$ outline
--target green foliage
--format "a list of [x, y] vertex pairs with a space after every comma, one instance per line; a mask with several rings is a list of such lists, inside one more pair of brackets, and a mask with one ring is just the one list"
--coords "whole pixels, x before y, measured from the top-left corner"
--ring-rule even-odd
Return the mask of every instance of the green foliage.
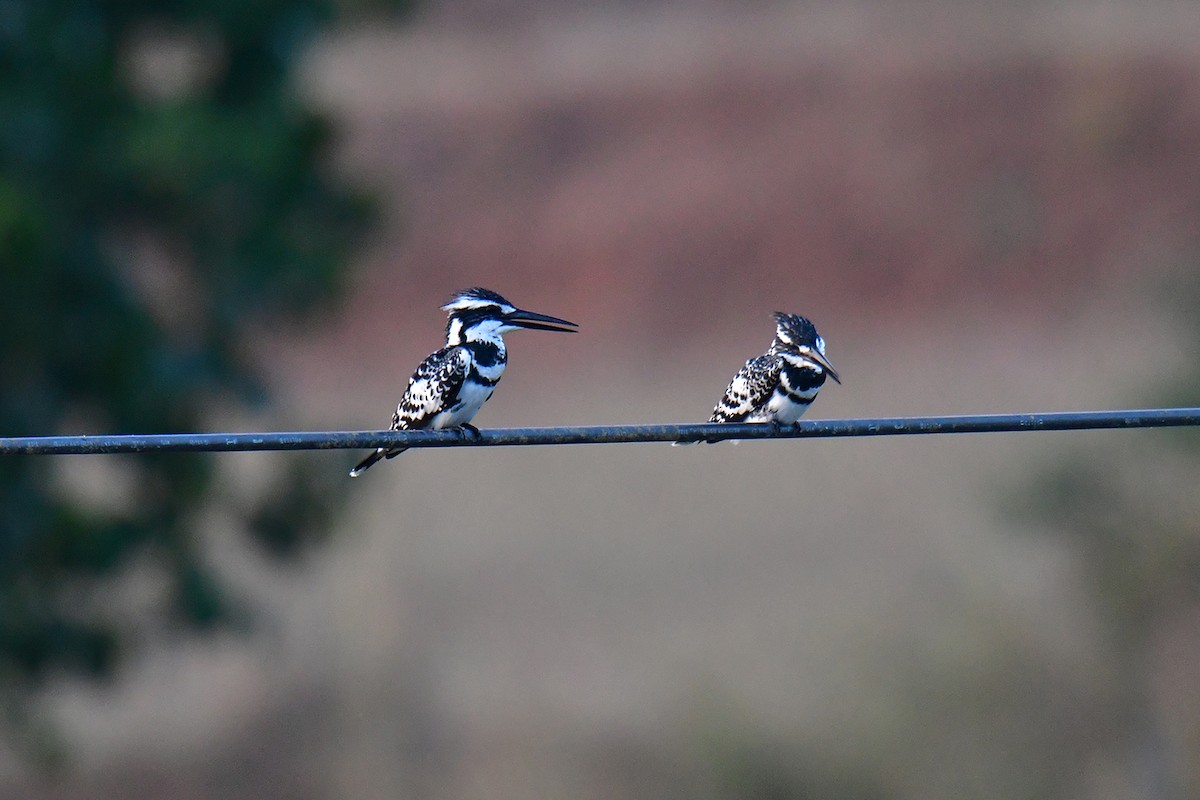
[[[293, 97], [290, 75], [303, 47], [340, 10], [335, 0], [8, 0], [0, 4], [0, 281], [0, 429], [5, 434], [202, 431], [213, 412], [264, 403], [265, 390], [247, 356], [247, 337], [267, 325], [298, 320], [335, 296], [349, 248], [369, 217], [369, 204], [333, 183], [320, 167], [330, 144], [330, 127]], [[87, 464], [113, 474], [120, 490], [91, 499], [63, 478], [63, 459], [13, 456], [0, 460], [0, 681], [19, 694], [53, 671], [108, 675], [116, 665], [129, 620], [105, 599], [129, 569], [158, 570], [170, 586], [164, 617], [202, 628], [222, 623], [230, 606], [218, 578], [200, 557], [196, 536], [201, 512], [216, 503], [212, 458], [195, 455], [147, 455]], [[290, 554], [325, 528], [332, 512], [322, 486], [299, 461], [288, 467], [285, 486], [245, 513], [243, 523], [272, 554]]]

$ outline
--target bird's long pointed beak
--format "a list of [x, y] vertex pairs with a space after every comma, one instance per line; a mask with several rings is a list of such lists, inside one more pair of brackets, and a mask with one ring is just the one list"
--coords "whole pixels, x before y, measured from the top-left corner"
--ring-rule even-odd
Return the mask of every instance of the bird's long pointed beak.
[[818, 364], [825, 370], [826, 374], [836, 382], [841, 384], [840, 377], [835, 369], [825, 356], [814, 348], [808, 348], [803, 348], [804, 355]]
[[517, 327], [528, 329], [561, 332], [576, 332], [577, 324], [551, 316], [518, 309], [504, 316], [506, 322]]

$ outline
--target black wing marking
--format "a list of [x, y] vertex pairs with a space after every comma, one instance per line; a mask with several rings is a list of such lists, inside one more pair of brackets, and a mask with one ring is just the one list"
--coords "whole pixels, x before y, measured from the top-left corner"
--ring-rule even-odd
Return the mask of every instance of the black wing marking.
[[772, 354], [764, 354], [748, 360], [731, 382], [724, 395], [717, 404], [709, 421], [713, 423], [736, 423], [744, 421], [749, 415], [763, 406], [770, 398], [778, 382], [783, 360]]
[[418, 430], [427, 427], [436, 415], [454, 405], [469, 371], [470, 355], [464, 347], [454, 346], [441, 349], [432, 354], [421, 363], [411, 377], [405, 394], [399, 403], [392, 420], [392, 430]]
[[[425, 359], [411, 376], [407, 389], [392, 418], [391, 429], [396, 430], [416, 430], [425, 428], [438, 413], [454, 405], [469, 370], [470, 357], [464, 347], [456, 346], [440, 349]], [[392, 458], [408, 449], [407, 447], [393, 448], [379, 448], [368, 455], [350, 471], [350, 477], [357, 477], [383, 458]]]

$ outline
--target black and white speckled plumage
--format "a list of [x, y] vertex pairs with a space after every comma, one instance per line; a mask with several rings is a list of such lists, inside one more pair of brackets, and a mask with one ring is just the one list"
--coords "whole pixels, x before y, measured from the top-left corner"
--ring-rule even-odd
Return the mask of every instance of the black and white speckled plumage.
[[423, 429], [429, 427], [445, 427], [432, 424], [437, 416], [449, 412], [459, 404], [459, 396], [471, 369], [471, 355], [465, 346], [441, 348], [423, 361], [411, 377], [405, 394], [393, 415], [391, 426], [393, 430]]
[[776, 312], [777, 331], [775, 337], [766, 353], [748, 360], [734, 377], [722, 398], [718, 401], [709, 421], [715, 423], [768, 422], [779, 424], [792, 424], [800, 418], [812, 402], [828, 376], [839, 382], [839, 377], [825, 357], [825, 344], [810, 321], [803, 317]]
[[[432, 430], [457, 427], [464, 431], [473, 430], [468, 424], [492, 394], [506, 367], [507, 355], [502, 333], [522, 328], [569, 332], [574, 323], [518, 309], [498, 294], [487, 289], [473, 288], [458, 293], [442, 308], [449, 312], [446, 333], [446, 345], [423, 360], [409, 380], [407, 388], [392, 417], [391, 430]], [[396, 456], [409, 448], [377, 448], [349, 472], [355, 478], [379, 460]]]
[[770, 352], [748, 360], [735, 376], [723, 396], [718, 402], [709, 421], [716, 423], [734, 423], [746, 421], [748, 416], [762, 407], [773, 391], [778, 383], [783, 360]]

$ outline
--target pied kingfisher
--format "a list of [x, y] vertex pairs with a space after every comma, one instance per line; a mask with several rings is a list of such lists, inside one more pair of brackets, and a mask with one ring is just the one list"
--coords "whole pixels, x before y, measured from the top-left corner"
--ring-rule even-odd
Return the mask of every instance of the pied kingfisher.
[[[419, 430], [457, 427], [464, 433], [479, 434], [470, 421], [492, 394], [506, 367], [507, 355], [502, 333], [520, 328], [575, 333], [576, 323], [519, 309], [495, 292], [481, 288], [470, 288], [457, 293], [443, 308], [449, 315], [446, 331], [446, 345], [423, 360], [410, 379], [407, 389], [392, 418], [391, 430]], [[392, 458], [408, 448], [402, 447], [376, 449], [350, 471], [350, 477], [357, 477], [382, 458]]]
[[709, 423], [770, 423], [778, 427], [795, 423], [809, 407], [828, 376], [840, 384], [839, 375], [825, 356], [825, 343], [810, 320], [802, 316], [775, 312], [776, 335], [766, 353], [748, 360], [734, 378], [713, 411]]

